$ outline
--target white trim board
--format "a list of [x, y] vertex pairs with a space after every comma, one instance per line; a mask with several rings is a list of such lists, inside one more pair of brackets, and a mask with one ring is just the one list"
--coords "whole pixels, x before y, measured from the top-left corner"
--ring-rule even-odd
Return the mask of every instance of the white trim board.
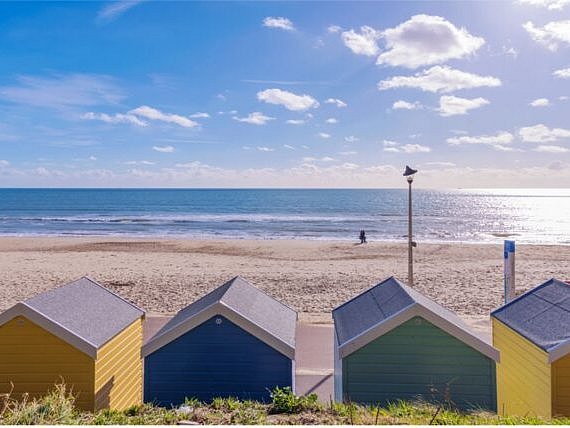
[[50, 319], [25, 303], [20, 302], [7, 310], [0, 315], [0, 327], [18, 316], [22, 316], [54, 335], [60, 339], [86, 354], [93, 359], [97, 359], [97, 352], [98, 348], [92, 343], [80, 337], [73, 332], [62, 325]]
[[142, 347], [141, 354], [144, 358], [195, 328], [214, 316], [219, 315], [223, 316], [247, 332], [258, 338], [266, 344], [292, 360], [295, 360], [295, 348], [279, 339], [269, 332], [228, 306], [223, 303], [218, 301], [194, 315], [178, 324], [170, 329], [156, 335], [146, 344]]
[[499, 351], [489, 344], [472, 333], [442, 317], [427, 308], [416, 302], [393, 315], [385, 319], [338, 347], [340, 358], [344, 358], [376, 339], [391, 331], [395, 328], [407, 321], [417, 316], [421, 317], [430, 322], [437, 327], [495, 361], [499, 363], [500, 357]]
[[553, 363], [569, 354], [570, 352], [570, 340], [561, 343], [547, 351], [549, 358], [549, 363]]

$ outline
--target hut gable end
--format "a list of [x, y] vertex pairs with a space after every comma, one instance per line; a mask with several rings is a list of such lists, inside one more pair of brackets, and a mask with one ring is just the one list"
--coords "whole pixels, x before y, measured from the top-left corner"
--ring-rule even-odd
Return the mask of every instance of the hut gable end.
[[570, 285], [555, 279], [550, 280], [531, 290], [498, 309], [490, 315], [495, 318], [549, 354], [549, 359], [552, 363], [570, 353], [570, 331], [568, 327], [570, 323]]
[[295, 332], [297, 315], [295, 311], [272, 298], [238, 276], [229, 281], [180, 311], [144, 346], [142, 352], [143, 356], [147, 356], [198, 326], [215, 315], [221, 315], [227, 318], [240, 327], [288, 357], [294, 360], [295, 350]]
[[457, 315], [414, 290], [403, 284], [394, 277], [391, 277], [335, 309], [333, 315], [338, 351], [342, 359], [414, 317], [420, 317], [430, 322], [439, 328], [495, 361], [499, 360], [499, 352], [471, 330]]

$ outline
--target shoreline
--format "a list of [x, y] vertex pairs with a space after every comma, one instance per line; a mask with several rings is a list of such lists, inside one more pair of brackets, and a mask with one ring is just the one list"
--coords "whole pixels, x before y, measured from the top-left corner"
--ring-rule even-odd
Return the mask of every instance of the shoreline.
[[[235, 276], [240, 275], [272, 296], [318, 322], [330, 318], [330, 310], [391, 275], [405, 282], [407, 270], [407, 242], [371, 242], [362, 246], [353, 241], [210, 239], [205, 240], [160, 238], [86, 237], [31, 238], [0, 237], [0, 310], [4, 310], [19, 301], [82, 276], [87, 275], [151, 313], [167, 314], [175, 312]], [[503, 283], [503, 250], [501, 244], [429, 244], [421, 242], [415, 252], [415, 275], [416, 289], [446, 307], [464, 316], [485, 317], [502, 303]], [[553, 277], [563, 280], [570, 280], [570, 246], [522, 244], [517, 248], [517, 292], [521, 293]]]
[[[96, 240], [127, 241], [131, 240], [136, 241], [179, 241], [230, 242], [234, 241], [239, 242], [253, 241], [266, 242], [281, 242], [285, 241], [298, 242], [315, 242], [325, 244], [359, 244], [357, 236], [345, 239], [335, 238], [318, 238], [301, 236], [297, 238], [284, 236], [262, 237], [248, 236], [248, 237], [214, 236], [169, 235], [109, 234], [81, 234], [77, 235], [47, 234], [34, 235], [30, 234], [0, 234], [0, 240], [83, 240], [87, 241]], [[426, 240], [419, 238], [413, 238], [419, 245], [465, 245], [502, 246], [504, 240], [516, 240], [516, 246], [557, 247], [570, 247], [570, 242], [544, 242], [538, 243], [517, 241], [516, 237], [521, 235], [513, 234], [503, 236], [497, 241], [472, 241], [450, 240]], [[370, 239], [367, 235], [368, 244], [398, 244], [407, 245], [407, 238], [393, 239]]]

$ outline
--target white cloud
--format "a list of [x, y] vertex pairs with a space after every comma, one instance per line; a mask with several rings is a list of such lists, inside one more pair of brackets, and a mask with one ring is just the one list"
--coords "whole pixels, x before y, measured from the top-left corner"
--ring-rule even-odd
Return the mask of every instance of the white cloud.
[[356, 54], [370, 56], [374, 56], [379, 52], [379, 48], [377, 42], [381, 38], [382, 33], [368, 26], [362, 26], [359, 34], [352, 29], [341, 33], [341, 37], [345, 45]]
[[514, 59], [516, 59], [518, 57], [519, 53], [519, 51], [513, 47], [511, 46], [512, 47], [503, 46], [502, 49], [502, 54], [507, 55], [505, 56], [510, 56]]
[[0, 97], [7, 101], [15, 103], [33, 106], [60, 109], [81, 106], [89, 106], [117, 104], [125, 98], [123, 92], [115, 83], [114, 79], [108, 76], [89, 74], [70, 74], [49, 77], [21, 76], [17, 78], [18, 85], [0, 87]]
[[430, 147], [418, 144], [406, 144], [404, 145], [399, 147], [399, 148], [402, 152], [410, 154], [419, 153], [424, 153], [431, 152], [431, 148]]
[[377, 64], [384, 64], [392, 66], [401, 66], [409, 68], [416, 68], [420, 66], [442, 63], [452, 59], [458, 59], [472, 54], [480, 48], [485, 42], [484, 38], [472, 36], [465, 28], [458, 28], [452, 23], [441, 17], [422, 14], [413, 17], [394, 28], [387, 29], [381, 33], [386, 45], [386, 50], [379, 55]]
[[97, 159], [97, 157], [92, 155], [88, 157], [88, 160], [92, 161], [96, 161]]
[[100, 113], [88, 112], [80, 116], [83, 120], [95, 120], [100, 121], [111, 124], [115, 124], [126, 123], [133, 124], [139, 126], [144, 127], [148, 126], [148, 123], [131, 114], [122, 114], [118, 113], [113, 115], [111, 115], [104, 113]]
[[290, 150], [296, 150], [294, 146], [288, 144], [284, 144], [283, 147]]
[[337, 106], [338, 108], [342, 108], [347, 107], [347, 104], [343, 101], [339, 99], [333, 98], [329, 98], [324, 102], [327, 104], [333, 104]]
[[144, 105], [129, 111], [128, 114], [140, 116], [150, 120], [154, 120], [169, 123], [175, 124], [187, 128], [191, 128], [195, 127], [199, 125], [198, 123], [186, 117], [176, 114], [165, 113], [157, 109], [153, 108], [149, 106]]
[[344, 140], [345, 142], [350, 143], [354, 143], [359, 141], [359, 138], [356, 137], [351, 135], [352, 136], [345, 137]]
[[264, 152], [271, 152], [275, 151], [275, 149], [264, 146], [258, 146], [255, 148], [259, 151]]
[[246, 117], [241, 117], [234, 116], [233, 119], [239, 122], [242, 122], [255, 125], [264, 125], [268, 123], [270, 121], [275, 119], [275, 118], [267, 116], [260, 112], [252, 112]]
[[567, 148], [555, 145], [540, 145], [533, 149], [533, 151], [537, 152], [548, 153], [565, 153], [570, 152], [570, 150]]
[[392, 109], [396, 110], [400, 109], [409, 110], [413, 110], [420, 109], [423, 107], [420, 102], [416, 101], [412, 103], [402, 100], [398, 100], [392, 104]]
[[570, 138], [570, 130], [566, 129], [558, 128], [550, 128], [543, 124], [538, 124], [533, 126], [523, 127], [519, 129], [519, 135], [523, 142], [539, 143], [543, 143], [552, 142], [556, 141], [560, 139]]
[[180, 163], [175, 164], [175, 167], [178, 168], [186, 168], [184, 169], [193, 168], [198, 168], [204, 166], [208, 166], [199, 161], [190, 161], [192, 162]]
[[321, 158], [309, 157], [304, 157], [302, 158], [302, 162], [306, 163], [315, 162], [333, 162], [337, 160], [329, 156], [326, 156]]
[[440, 161], [437, 161], [433, 162], [427, 162], [422, 165], [436, 167], [455, 167], [456, 165], [455, 163], [451, 162]]
[[121, 15], [142, 2], [144, 0], [123, 0], [119, 1], [113, 1], [106, 5], [98, 12], [97, 17], [98, 21], [104, 21], [109, 22], [116, 19]]
[[300, 125], [305, 124], [305, 120], [301, 119], [291, 119], [286, 121], [287, 124], [296, 125]]
[[263, 27], [276, 28], [291, 31], [295, 30], [293, 23], [289, 19], [282, 17], [266, 17], [263, 21]]
[[440, 105], [438, 110], [440, 115], [446, 117], [456, 115], [462, 115], [467, 114], [469, 110], [476, 109], [489, 104], [488, 100], [480, 97], [471, 99], [462, 98], [454, 96], [442, 96], [439, 101]]
[[146, 166], [154, 165], [155, 163], [155, 162], [144, 160], [138, 161], [132, 160], [130, 161], [125, 161], [124, 164], [127, 165], [148, 165]]
[[555, 21], [547, 23], [546, 25], [542, 27], [536, 26], [530, 21], [524, 24], [523, 27], [534, 41], [544, 46], [552, 51], [556, 51], [560, 44], [570, 44], [570, 20], [563, 21]]
[[318, 101], [311, 96], [306, 94], [300, 95], [278, 89], [268, 89], [257, 93], [258, 100], [271, 104], [280, 105], [292, 111], [304, 111], [313, 108], [319, 107]]
[[570, 79], [570, 68], [566, 68], [564, 69], [560, 69], [553, 72], [553, 75], [556, 77], [566, 79]]
[[445, 66], [435, 66], [411, 76], [395, 76], [386, 80], [379, 82], [378, 87], [381, 90], [407, 87], [420, 89], [424, 91], [447, 93], [463, 89], [467, 89], [481, 87], [496, 87], [501, 85], [501, 81], [497, 78], [490, 76], [483, 76], [465, 72]]
[[516, 152], [521, 152], [524, 150], [516, 149], [510, 146], [496, 145], [491, 145], [492, 148], [497, 151], [506, 152], [513, 152], [518, 151]]
[[447, 139], [446, 142], [451, 145], [457, 146], [458, 145], [471, 145], [476, 144], [494, 146], [502, 146], [507, 145], [513, 143], [514, 137], [510, 132], [501, 131], [494, 135], [468, 136], [464, 135], [459, 137], [452, 137]]
[[338, 120], [335, 118], [329, 118], [324, 121], [328, 124], [334, 124], [338, 123]]
[[397, 141], [385, 140], [383, 142], [385, 152], [396, 153], [416, 154], [417, 153], [427, 153], [432, 151], [430, 147], [418, 144], [410, 144], [400, 145]]
[[566, 96], [560, 96], [557, 98], [561, 101], [568, 101], [570, 98], [570, 97]]
[[530, 106], [535, 107], [545, 107], [550, 106], [550, 103], [548, 99], [546, 98], [538, 98], [529, 103]]
[[[24, 169], [13, 167], [5, 168], [2, 172], [2, 179], [4, 184], [12, 187], [25, 185], [27, 187], [52, 186], [67, 187], [78, 186], [89, 187], [111, 187], [124, 186], [144, 188], [153, 187], [252, 187], [256, 186], [273, 187], [350, 188], [377, 188], [379, 182], [386, 187], [396, 187], [401, 185], [401, 165], [367, 163], [362, 165], [350, 162], [340, 163], [309, 163], [281, 168], [272, 168], [262, 167], [226, 168], [204, 164], [200, 162], [189, 162], [178, 167], [159, 168], [133, 167], [120, 172], [116, 172], [104, 169], [86, 168], [62, 171], [45, 168], [41, 169], [34, 168]], [[561, 187], [570, 181], [570, 163], [559, 160], [555, 154], [552, 159], [541, 165], [538, 161], [534, 166], [513, 168], [511, 164], [498, 167], [470, 167], [469, 165], [423, 168], [421, 178], [423, 188], [446, 188], [451, 183], [456, 187], [466, 188], [473, 187], [517, 187], [521, 188], [540, 187], [544, 188]]]
[[305, 149], [309, 149], [310, 147], [306, 145], [301, 145], [301, 148]]
[[0, 168], [5, 167], [6, 167], [10, 166], [10, 162], [6, 160], [0, 159]]
[[174, 147], [169, 145], [165, 146], [153, 146], [152, 149], [159, 152], [164, 153], [171, 153], [175, 151]]
[[319, 137], [324, 139], [328, 139], [332, 136], [330, 134], [322, 132], [320, 132], [316, 135], [319, 136]]
[[559, 10], [563, 9], [566, 5], [570, 4], [570, 0], [517, 0], [521, 3], [524, 3], [536, 6], [540, 6], [548, 8], [550, 10]]
[[342, 151], [337, 153], [342, 156], [351, 156], [356, 155], [359, 153], [355, 151]]
[[205, 112], [197, 112], [189, 116], [191, 118], [210, 118], [210, 114], [209, 114]]
[[343, 29], [340, 26], [336, 25], [330, 25], [327, 29], [328, 32], [331, 33], [338, 33]]

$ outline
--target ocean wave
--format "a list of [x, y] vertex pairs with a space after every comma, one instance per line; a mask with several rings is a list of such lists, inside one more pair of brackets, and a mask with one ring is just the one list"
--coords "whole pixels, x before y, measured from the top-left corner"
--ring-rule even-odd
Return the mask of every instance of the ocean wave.
[[[95, 215], [65, 216], [4, 216], [0, 217], [0, 222], [35, 222], [58, 223], [124, 223], [167, 224], [202, 223], [216, 222], [235, 223], [254, 223], [258, 222], [269, 223], [273, 222], [277, 223], [294, 222], [310, 223], [325, 222], [339, 223], [362, 222], [375, 222], [381, 217], [383, 218], [388, 216], [338, 216], [333, 215], [329, 216], [294, 215], [280, 214], [275, 215], [265, 214], [194, 214], [178, 215], [123, 215], [117, 216]], [[405, 216], [400, 216], [401, 220]]]

